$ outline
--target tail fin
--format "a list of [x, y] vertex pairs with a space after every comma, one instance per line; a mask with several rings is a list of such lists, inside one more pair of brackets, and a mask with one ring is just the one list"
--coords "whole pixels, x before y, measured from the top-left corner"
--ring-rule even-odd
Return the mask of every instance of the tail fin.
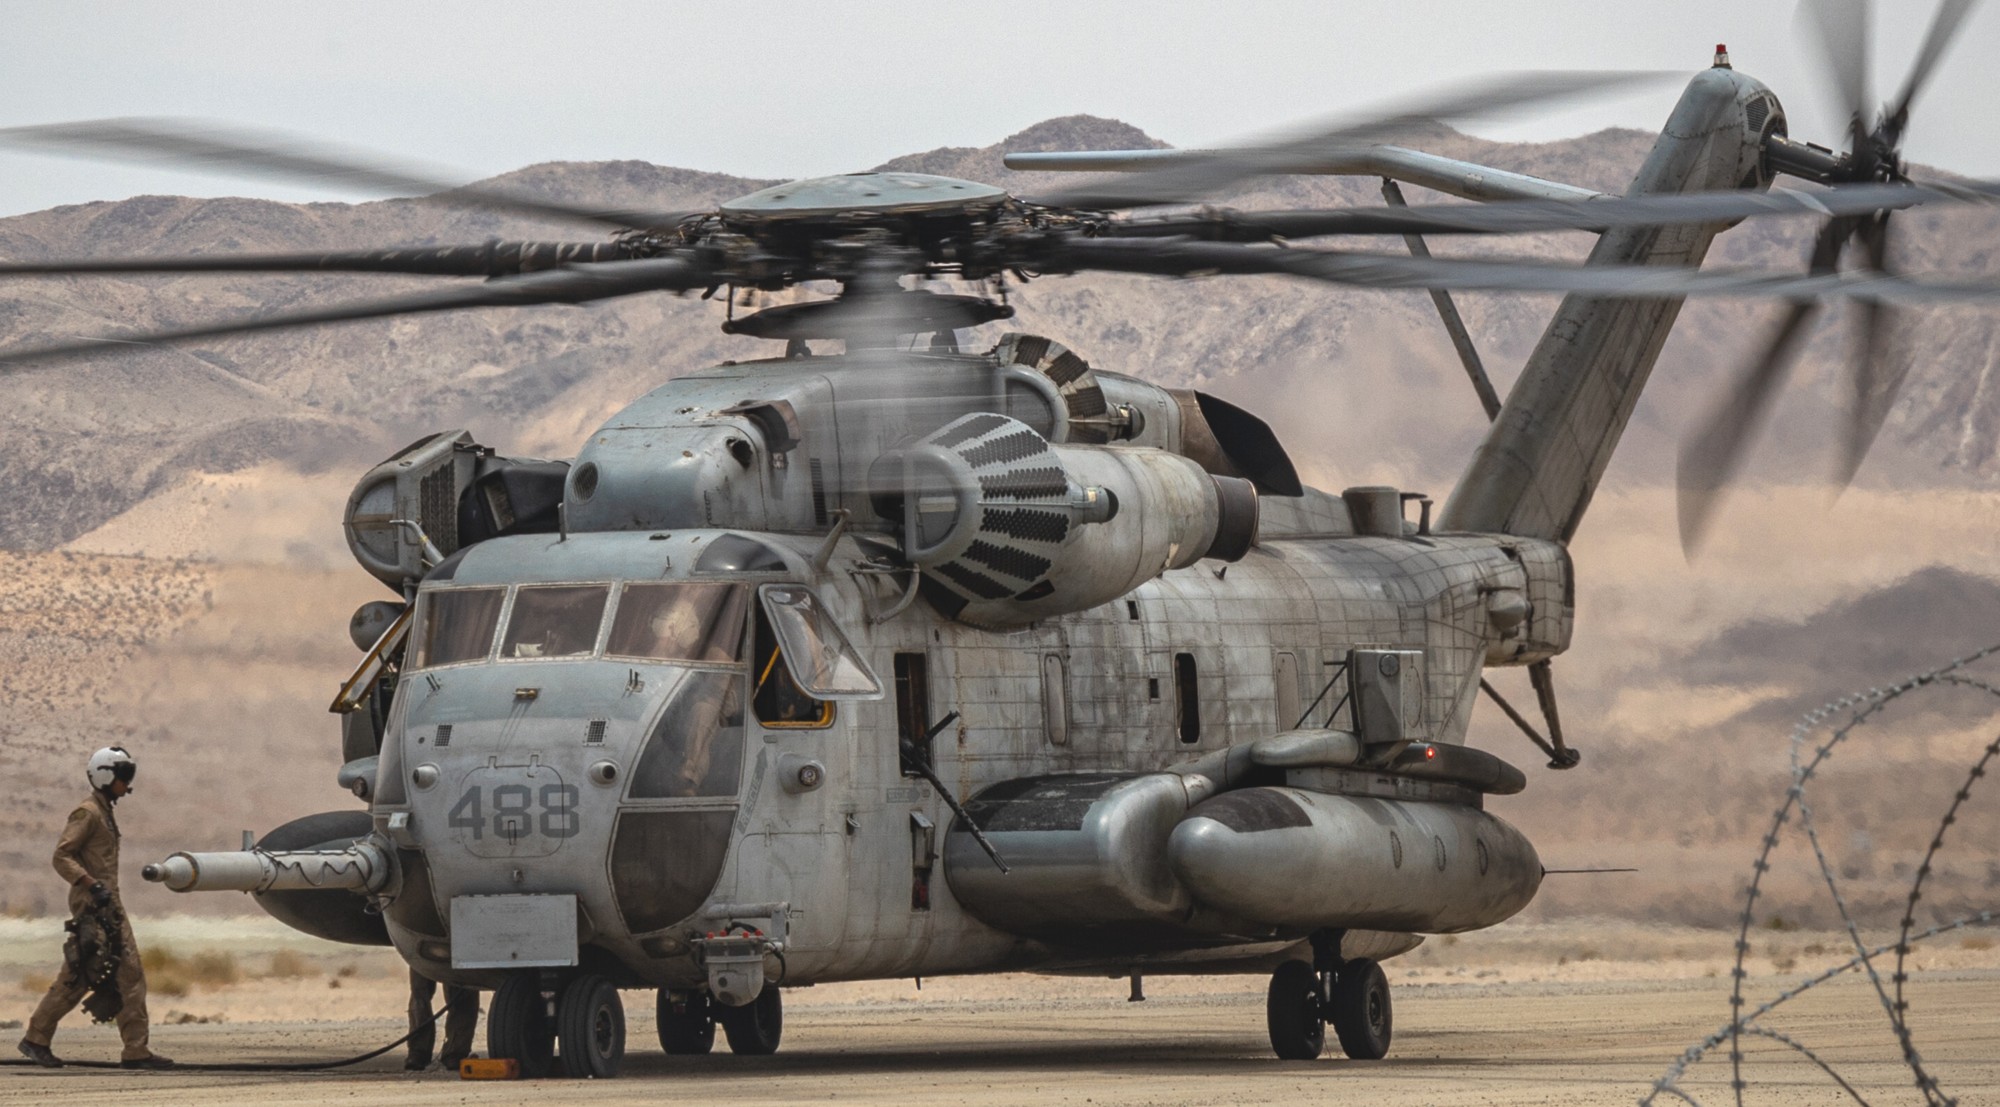
[[[1570, 540], [1607, 465], [1682, 305], [1680, 299], [1624, 300], [1572, 294], [1564, 300], [1440, 516], [1439, 529]], [[1627, 194], [1637, 195], [1766, 186], [1762, 138], [1784, 126], [1777, 100], [1762, 84], [1719, 64], [1691, 81]], [[1590, 263], [1699, 265], [1722, 225], [1612, 229], [1604, 234], [1590, 255]]]

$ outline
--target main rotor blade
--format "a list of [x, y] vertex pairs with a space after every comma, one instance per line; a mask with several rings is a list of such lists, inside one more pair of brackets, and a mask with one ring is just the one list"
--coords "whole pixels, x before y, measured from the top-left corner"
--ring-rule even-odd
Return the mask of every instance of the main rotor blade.
[[1501, 75], [1429, 93], [1366, 117], [1318, 128], [1294, 138], [1207, 151], [1168, 167], [1098, 183], [1084, 184], [1031, 199], [1033, 203], [1051, 207], [1105, 210], [1190, 202], [1255, 176], [1282, 174], [1325, 157], [1330, 148], [1367, 141], [1413, 125], [1486, 116], [1509, 109], [1553, 101], [1612, 86], [1657, 78], [1657, 73], [1583, 72], [1533, 72]]
[[623, 242], [573, 243], [496, 240], [479, 246], [434, 247], [308, 254], [304, 253], [107, 258], [35, 262], [0, 262], [0, 277], [111, 274], [181, 274], [247, 272], [357, 272], [476, 277], [496, 277], [575, 264], [631, 260], [633, 250]]
[[1600, 231], [1614, 227], [1730, 222], [1753, 217], [1800, 215], [1828, 216], [1862, 214], [1929, 203], [1997, 203], [2000, 198], [1962, 188], [1948, 193], [1895, 184], [1868, 184], [1809, 191], [1782, 189], [1768, 192], [1732, 191], [1664, 195], [1584, 201], [1502, 201], [1484, 204], [1452, 204], [1264, 212], [1212, 211], [1190, 216], [1136, 219], [1108, 224], [1105, 234], [1124, 238], [1186, 236], [1210, 240], [1250, 242], [1335, 235], [1504, 234], [1570, 230]]
[[1692, 560], [1701, 545], [1714, 514], [1747, 453], [1750, 444], [1767, 420], [1776, 396], [1819, 308], [1815, 302], [1805, 301], [1792, 304], [1758, 357], [1739, 373], [1736, 384], [1725, 391], [1716, 407], [1703, 420], [1698, 431], [1683, 442], [1677, 466], [1679, 529], [1684, 556]]
[[1803, 0], [1796, 17], [1806, 24], [1820, 50], [1821, 76], [1828, 83], [1850, 125], [1850, 148], [1858, 150], [1874, 130], [1869, 89], [1871, 0]]
[[133, 334], [113, 335], [0, 351], [0, 373], [106, 351], [122, 345], [149, 345], [366, 319], [487, 307], [517, 307], [560, 303], [575, 304], [651, 291], [669, 290], [682, 291], [706, 287], [715, 279], [708, 269], [681, 258], [654, 258], [620, 262], [591, 264], [497, 279], [480, 284], [342, 304], [267, 316]]
[[369, 155], [333, 149], [285, 135], [253, 132], [206, 122], [140, 118], [120, 118], [0, 129], [0, 144], [115, 162], [152, 161], [203, 172], [234, 176], [248, 175], [393, 193], [412, 193], [424, 198], [535, 216], [578, 220], [625, 229], [669, 228], [696, 213], [599, 209], [534, 198], [499, 189], [456, 182], [424, 170], [396, 165]]
[[1943, 0], [1934, 16], [1923, 45], [1901, 90], [1888, 109], [1885, 124], [1889, 130], [1892, 144], [1899, 142], [1915, 99], [1929, 79], [1937, 64], [1955, 39], [1964, 20], [1978, 0]]
[[2000, 283], [1989, 281], [1917, 281], [1894, 275], [1844, 274], [1800, 275], [1737, 271], [1698, 271], [1672, 266], [1564, 265], [1530, 260], [1448, 259], [1170, 240], [1136, 241], [1071, 238], [1050, 245], [1035, 266], [1045, 272], [1113, 271], [1167, 276], [1248, 275], [1285, 275], [1329, 283], [1373, 289], [1446, 289], [1456, 291], [1579, 293], [1619, 298], [1672, 299], [1694, 296], [1766, 297], [1797, 300], [1840, 298], [1910, 304], [1990, 302], [2000, 298]]

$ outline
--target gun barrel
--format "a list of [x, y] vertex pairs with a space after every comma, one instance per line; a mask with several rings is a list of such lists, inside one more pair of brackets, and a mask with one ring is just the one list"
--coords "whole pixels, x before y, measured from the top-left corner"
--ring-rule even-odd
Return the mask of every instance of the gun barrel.
[[392, 864], [388, 851], [365, 839], [341, 850], [270, 851], [259, 849], [219, 852], [179, 852], [142, 870], [143, 877], [177, 892], [200, 891], [248, 891], [252, 892], [336, 889], [370, 893], [378, 892], [390, 882]]

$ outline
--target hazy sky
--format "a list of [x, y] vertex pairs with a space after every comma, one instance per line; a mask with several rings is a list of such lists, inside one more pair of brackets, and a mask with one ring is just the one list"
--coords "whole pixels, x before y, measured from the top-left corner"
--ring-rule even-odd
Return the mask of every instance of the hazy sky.
[[[1834, 145], [1840, 135], [1787, 0], [1281, 0], [1226, 3], [947, 2], [691, 4], [629, 0], [374, 2], [0, 0], [0, 126], [127, 115], [198, 116], [286, 130], [456, 168], [473, 178], [544, 160], [625, 158], [754, 176], [787, 177], [850, 171], [939, 145], [987, 145], [1044, 118], [1083, 111], [1122, 119], [1178, 146], [1213, 143], [1479, 73], [1528, 67], [1698, 70], [1718, 41], [1728, 42], [1738, 68], [1766, 80], [1787, 104], [1795, 135]], [[1999, 13], [1978, 10], [1921, 103], [1905, 150], [1912, 160], [2000, 177]], [[353, 195], [0, 152], [0, 214], [154, 192], [335, 199]], [[1657, 129], [1679, 91], [1673, 83], [1524, 121], [1466, 127], [1488, 136], [1549, 138], [1620, 125]], [[1878, 4], [1876, 98], [1893, 94], [1930, 18], [1930, 0]]]

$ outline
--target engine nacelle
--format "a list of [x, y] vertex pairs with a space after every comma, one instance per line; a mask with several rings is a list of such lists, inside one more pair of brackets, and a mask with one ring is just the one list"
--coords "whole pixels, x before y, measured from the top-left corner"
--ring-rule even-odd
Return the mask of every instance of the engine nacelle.
[[1152, 448], [1053, 445], [1026, 423], [993, 413], [961, 417], [915, 444], [878, 460], [869, 481], [877, 514], [901, 524], [905, 559], [925, 570], [931, 599], [955, 618], [980, 626], [1018, 625], [1107, 603], [1168, 570], [1189, 566], [1204, 558], [1239, 560], [1256, 539], [1257, 493], [1247, 480], [1211, 475], [1190, 459]]
[[343, 524], [350, 549], [365, 570], [399, 591], [421, 579], [431, 566], [463, 547], [495, 536], [557, 532], [569, 462], [499, 457], [475, 442], [468, 431], [445, 431], [418, 440], [364, 474], [350, 496]]

